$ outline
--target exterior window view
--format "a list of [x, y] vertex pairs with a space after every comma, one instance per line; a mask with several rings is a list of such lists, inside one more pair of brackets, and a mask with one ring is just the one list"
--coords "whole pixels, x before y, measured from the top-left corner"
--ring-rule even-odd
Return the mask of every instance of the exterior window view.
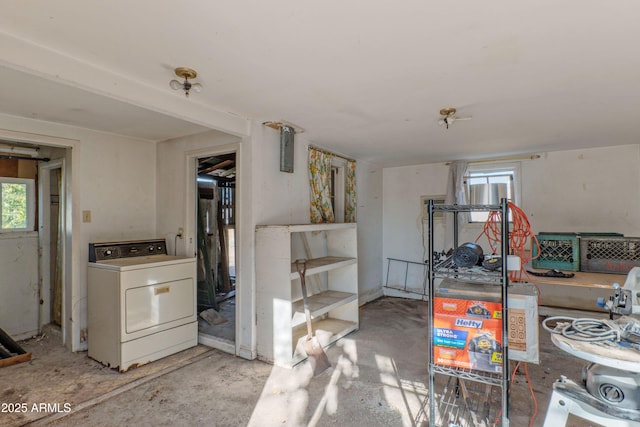
[[2, 231], [15, 230], [26, 230], [28, 226], [27, 216], [28, 212], [27, 197], [27, 184], [7, 182], [0, 182], [0, 191], [2, 219]]

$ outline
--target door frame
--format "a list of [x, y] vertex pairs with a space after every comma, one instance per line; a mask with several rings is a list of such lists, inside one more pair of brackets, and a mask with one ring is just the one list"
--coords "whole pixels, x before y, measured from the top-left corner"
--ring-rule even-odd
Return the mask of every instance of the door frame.
[[81, 148], [81, 141], [76, 139], [18, 131], [0, 129], [0, 139], [7, 141], [21, 142], [35, 145], [61, 148], [65, 148], [65, 167], [63, 177], [64, 186], [62, 192], [65, 196], [64, 216], [64, 224], [63, 277], [62, 342], [71, 351], [86, 350], [86, 340], [82, 339], [81, 321], [82, 317], [80, 305], [72, 302], [81, 300], [80, 267], [86, 267], [86, 262], [80, 262], [80, 249], [81, 234], [79, 218], [72, 220], [80, 214], [72, 210], [72, 194], [79, 193], [78, 189], [80, 185], [78, 174], [73, 174], [73, 170], [79, 170], [79, 156], [72, 154]]
[[38, 229], [40, 254], [39, 265], [39, 282], [40, 304], [38, 324], [38, 328], [41, 332], [43, 326], [51, 322], [51, 284], [52, 278], [50, 272], [50, 261], [51, 257], [50, 244], [51, 226], [50, 228], [51, 211], [50, 207], [51, 197], [50, 185], [52, 171], [61, 169], [60, 179], [59, 214], [63, 219], [58, 233], [59, 239], [62, 239], [61, 252], [62, 281], [61, 322], [62, 336], [65, 337], [65, 321], [66, 316], [65, 303], [65, 286], [66, 280], [65, 263], [66, 243], [64, 237], [66, 233], [66, 202], [65, 162], [63, 158], [38, 164], [38, 196], [39, 210], [38, 217], [39, 225]]
[[[213, 337], [199, 334], [199, 343], [248, 359], [255, 358], [251, 350], [247, 351], [247, 345], [243, 343], [242, 330], [246, 329], [245, 324], [251, 315], [247, 316], [245, 313], [251, 312], [252, 303], [251, 298], [251, 283], [244, 279], [243, 269], [244, 263], [244, 250], [242, 246], [243, 230], [242, 200], [244, 191], [242, 175], [244, 171], [242, 167], [241, 156], [241, 143], [234, 143], [204, 148], [185, 152], [186, 170], [185, 233], [186, 238], [182, 241], [185, 253], [189, 256], [197, 257], [197, 164], [199, 158], [223, 154], [236, 153], [236, 225], [235, 229], [236, 249], [236, 308], [235, 312], [236, 320], [234, 345], [222, 340], [218, 340]], [[252, 331], [252, 325], [248, 324], [248, 329]]]

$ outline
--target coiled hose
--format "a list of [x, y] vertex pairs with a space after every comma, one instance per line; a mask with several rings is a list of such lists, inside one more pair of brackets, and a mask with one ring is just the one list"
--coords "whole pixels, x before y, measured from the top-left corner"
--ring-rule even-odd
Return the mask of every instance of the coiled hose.
[[[542, 325], [544, 329], [551, 333], [560, 335], [578, 341], [592, 342], [607, 341], [620, 341], [621, 337], [621, 330], [613, 321], [588, 318], [576, 318], [559, 316], [549, 317], [543, 320]], [[547, 324], [553, 321], [557, 324], [552, 328]]]

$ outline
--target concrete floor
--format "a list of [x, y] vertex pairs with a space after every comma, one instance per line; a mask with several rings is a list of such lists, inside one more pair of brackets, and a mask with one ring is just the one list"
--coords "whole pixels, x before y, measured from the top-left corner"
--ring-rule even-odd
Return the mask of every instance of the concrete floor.
[[198, 330], [200, 334], [204, 334], [224, 340], [230, 343], [235, 343], [236, 310], [235, 297], [234, 297], [221, 301], [219, 305], [217, 314], [213, 320], [206, 321], [202, 313], [198, 316]]
[[[121, 374], [105, 367], [88, 358], [86, 353], [69, 353], [59, 343], [61, 338], [52, 329], [43, 337], [22, 341], [23, 348], [33, 353], [32, 361], [0, 369], [0, 402], [24, 404], [25, 412], [0, 413], [0, 425], [107, 426], [141, 425], [192, 426], [247, 426], [254, 427], [277, 426], [331, 426], [350, 427], [401, 426], [422, 427], [428, 425], [427, 318], [427, 302], [394, 298], [381, 298], [362, 307], [360, 311], [360, 330], [345, 337], [327, 351], [332, 368], [314, 378], [306, 361], [291, 370], [275, 367], [259, 361], [248, 361], [201, 345]], [[533, 426], [542, 426], [553, 383], [562, 374], [579, 382], [581, 368], [585, 363], [566, 354], [551, 344], [547, 332], [540, 330], [541, 364], [527, 366], [538, 406], [538, 413]], [[512, 388], [510, 418], [512, 427], [528, 426], [535, 407], [522, 369], [516, 376]], [[571, 419], [567, 425], [573, 427], [590, 425], [583, 420]], [[40, 403], [58, 404], [57, 411], [55, 405], [39, 408]]]

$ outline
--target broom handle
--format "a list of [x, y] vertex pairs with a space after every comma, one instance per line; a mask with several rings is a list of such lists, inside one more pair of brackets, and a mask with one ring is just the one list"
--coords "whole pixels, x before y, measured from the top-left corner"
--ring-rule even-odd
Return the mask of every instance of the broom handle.
[[296, 267], [298, 271], [300, 277], [304, 308], [307, 326], [308, 334], [308, 339], [312, 339], [313, 333], [311, 322], [311, 317], [305, 281], [306, 265], [306, 260], [302, 259], [303, 260], [296, 260]]

